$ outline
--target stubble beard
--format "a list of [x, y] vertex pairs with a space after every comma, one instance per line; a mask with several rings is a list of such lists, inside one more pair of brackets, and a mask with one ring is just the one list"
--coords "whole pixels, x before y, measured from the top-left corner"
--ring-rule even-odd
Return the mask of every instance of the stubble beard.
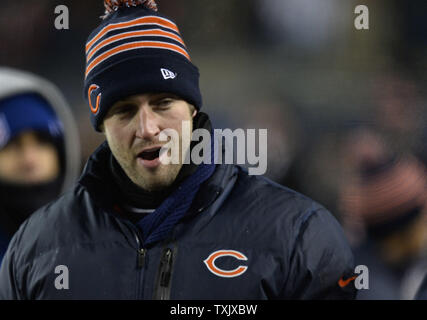
[[166, 165], [162, 164], [158, 167], [151, 170], [143, 168], [138, 169], [139, 166], [136, 163], [133, 168], [128, 170], [128, 172], [124, 169], [129, 178], [137, 185], [143, 189], [150, 192], [155, 191], [159, 191], [168, 187], [171, 186], [177, 177], [180, 170], [183, 164], [170, 164]]
[[[111, 145], [109, 140], [108, 142], [111, 151], [121, 167], [132, 182], [141, 188], [149, 192], [162, 190], [172, 185], [176, 179], [183, 165], [182, 161], [178, 164], [160, 164], [157, 168], [151, 169], [144, 168], [138, 163], [138, 159], [132, 154], [132, 150], [121, 150], [122, 148], [118, 145]], [[183, 159], [181, 152], [187, 153], [191, 151], [190, 144], [183, 146], [182, 132], [181, 131], [179, 141], [179, 159]], [[192, 121], [192, 111], [190, 109], [190, 119], [188, 120]], [[193, 132], [193, 126], [191, 122], [190, 132]]]
[[[122, 169], [132, 182], [141, 188], [149, 192], [162, 190], [172, 185], [176, 179], [183, 165], [182, 163], [176, 164], [161, 164], [157, 167], [152, 169], [145, 168], [138, 164], [138, 159], [134, 157], [132, 153], [121, 150], [120, 146], [109, 146], [112, 152]], [[182, 141], [180, 138], [180, 158], [181, 160], [182, 145]], [[188, 145], [184, 151], [188, 153], [190, 149]]]

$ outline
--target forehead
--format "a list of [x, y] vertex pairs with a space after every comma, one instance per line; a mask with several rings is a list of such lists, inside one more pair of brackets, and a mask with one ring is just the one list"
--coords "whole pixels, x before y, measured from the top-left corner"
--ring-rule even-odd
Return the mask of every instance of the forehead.
[[40, 143], [49, 144], [53, 147], [54, 147], [54, 143], [53, 141], [47, 132], [34, 130], [33, 129], [29, 129], [21, 132], [12, 137], [8, 142], [3, 148], [0, 148], [0, 153], [4, 150], [8, 149], [7, 147], [17, 144], [35, 145], [39, 145]]
[[153, 100], [153, 99], [170, 98], [177, 100], [183, 100], [182, 98], [172, 93], [162, 92], [158, 93], [146, 93], [138, 94], [126, 97], [118, 101], [118, 102], [122, 101], [131, 102], [139, 102]]

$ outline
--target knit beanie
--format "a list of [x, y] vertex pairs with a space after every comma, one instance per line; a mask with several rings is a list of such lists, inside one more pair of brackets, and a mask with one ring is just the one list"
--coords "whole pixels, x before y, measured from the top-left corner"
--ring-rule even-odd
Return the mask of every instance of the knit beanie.
[[408, 156], [392, 158], [373, 164], [368, 164], [360, 169], [358, 179], [349, 180], [342, 189], [340, 205], [343, 213], [349, 217], [363, 222], [369, 235], [376, 237], [380, 237], [388, 235], [397, 230], [401, 230], [423, 212], [426, 206], [427, 194], [427, 176], [425, 167], [414, 156]]
[[58, 118], [49, 103], [37, 93], [25, 93], [16, 95], [0, 100], [0, 151], [11, 140], [23, 132], [32, 130], [39, 132], [44, 132], [54, 141], [62, 141], [63, 137], [63, 125]]
[[155, 1], [151, 0], [104, 0], [106, 11], [102, 22], [90, 35], [86, 44], [86, 66], [84, 86], [84, 95], [88, 102], [91, 112], [91, 123], [97, 131], [109, 109], [116, 102], [132, 95], [148, 93], [172, 93], [193, 105], [199, 110], [202, 105], [202, 100], [199, 87], [199, 75], [198, 68], [192, 64], [188, 51], [177, 26], [173, 21], [158, 13]]

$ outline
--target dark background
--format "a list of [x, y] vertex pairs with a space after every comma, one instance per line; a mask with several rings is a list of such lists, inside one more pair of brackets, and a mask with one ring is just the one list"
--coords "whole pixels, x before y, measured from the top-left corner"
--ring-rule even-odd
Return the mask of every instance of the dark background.
[[[160, 11], [175, 20], [188, 47], [194, 63], [199, 67], [201, 74], [201, 88], [204, 100], [203, 110], [211, 115], [215, 127], [232, 128], [268, 128], [269, 158], [267, 176], [307, 194], [328, 207], [337, 217], [336, 196], [349, 157], [344, 155], [347, 134], [362, 124], [384, 130], [392, 138], [388, 142], [395, 151], [424, 154], [427, 69], [427, 2], [422, 0], [403, 1], [399, 0], [352, 1], [334, 0], [157, 0]], [[82, 147], [82, 166], [90, 154], [103, 139], [101, 134], [95, 133], [89, 123], [89, 109], [83, 98], [83, 78], [85, 66], [84, 45], [89, 34], [99, 23], [104, 10], [102, 1], [30, 0], [2, 0], [0, 14], [0, 65], [31, 71], [52, 81], [61, 89], [71, 106], [79, 127]], [[354, 26], [354, 7], [360, 4], [368, 5], [370, 29], [358, 31]], [[56, 30], [54, 9], [57, 5], [67, 5], [70, 15], [70, 30]]]

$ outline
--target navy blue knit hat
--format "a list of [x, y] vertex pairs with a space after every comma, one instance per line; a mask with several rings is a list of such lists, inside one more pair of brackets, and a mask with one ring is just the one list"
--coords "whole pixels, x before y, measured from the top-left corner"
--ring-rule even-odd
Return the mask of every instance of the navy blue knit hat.
[[102, 23], [89, 36], [86, 46], [86, 67], [84, 91], [91, 111], [91, 123], [97, 131], [110, 107], [119, 100], [133, 95], [145, 93], [174, 93], [200, 110], [202, 102], [199, 86], [199, 73], [197, 67], [192, 64], [186, 47], [175, 23], [169, 19], [157, 13], [157, 6], [153, 0], [105, 0], [106, 14]]
[[21, 133], [28, 130], [34, 130], [40, 132], [46, 132], [53, 140], [63, 138], [63, 127], [53, 110], [46, 100], [36, 93], [25, 93], [23, 94], [16, 95], [0, 100], [0, 149], [2, 149], [8, 142]]

